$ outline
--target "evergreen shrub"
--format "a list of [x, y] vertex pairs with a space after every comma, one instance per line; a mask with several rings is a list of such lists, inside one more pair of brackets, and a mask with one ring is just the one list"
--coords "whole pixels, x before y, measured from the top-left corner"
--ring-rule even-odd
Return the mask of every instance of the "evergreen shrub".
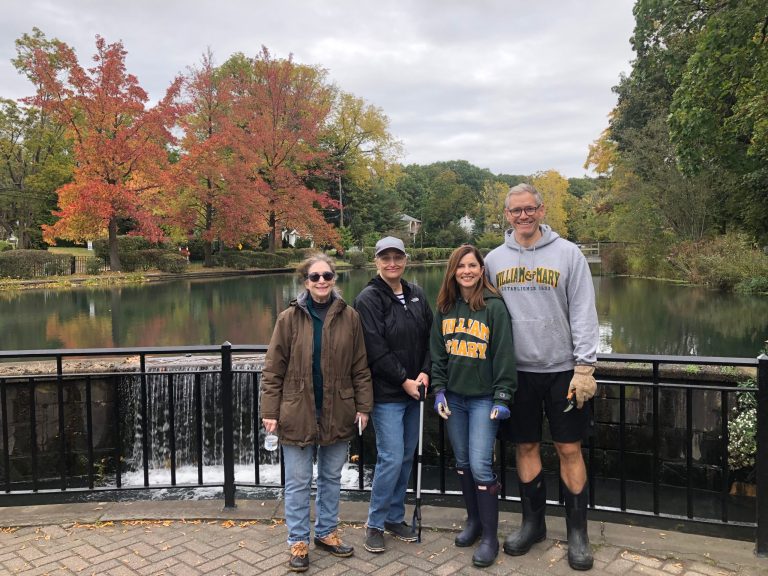
[[735, 289], [737, 292], [749, 294], [757, 294], [759, 293], [768, 294], [768, 274], [767, 276], [757, 277], [753, 277], [742, 280], [736, 285]]
[[721, 289], [732, 290], [739, 286], [741, 290], [758, 288], [768, 282], [768, 257], [751, 243], [747, 235], [736, 233], [729, 233], [707, 241], [682, 243], [677, 245], [669, 258], [670, 262], [684, 279], [693, 283], [709, 285]]
[[93, 256], [88, 256], [86, 262], [86, 270], [87, 274], [92, 275], [97, 275], [101, 273], [104, 266], [104, 260], [100, 258]]
[[[144, 267], [144, 256], [138, 251], [131, 251], [129, 252], [119, 253], [119, 257], [121, 268], [123, 272], [134, 272]], [[108, 255], [106, 259], [109, 259]]]
[[248, 250], [240, 250], [236, 251], [227, 251], [221, 253], [221, 260], [224, 266], [242, 270], [249, 268], [263, 268], [267, 269], [276, 268], [283, 268], [287, 266], [288, 262], [288, 258], [284, 255], [265, 252], [259, 252]]
[[364, 252], [356, 251], [347, 253], [347, 258], [349, 262], [353, 268], [358, 269], [365, 267], [369, 260]]
[[476, 239], [475, 246], [479, 249], [486, 249], [488, 251], [501, 245], [505, 241], [503, 232], [485, 232]]
[[275, 254], [285, 258], [285, 262], [289, 262], [297, 258], [297, 250], [290, 248], [275, 249]]
[[190, 261], [204, 261], [204, 247], [205, 243], [203, 239], [194, 238], [196, 239], [191, 239], [183, 244], [185, 246], [189, 249], [189, 253]]
[[189, 263], [186, 258], [186, 257], [179, 253], [175, 252], [166, 251], [158, 256], [156, 263], [158, 269], [163, 272], [172, 273], [184, 273], [188, 268]]
[[20, 249], [0, 252], [0, 277], [26, 279], [47, 276], [71, 274], [74, 256], [67, 254], [55, 254], [42, 250], [32, 250]]
[[296, 250], [297, 259], [302, 261], [320, 252], [317, 248], [301, 248]]
[[139, 257], [139, 262], [138, 264], [145, 272], [153, 268], [160, 268], [160, 261], [165, 255], [170, 254], [178, 255], [185, 259], [180, 253], [164, 249], [150, 248], [137, 251], [136, 253]]
[[[122, 255], [128, 252], [142, 250], [150, 248], [151, 244], [147, 239], [140, 236], [118, 236], [118, 252], [122, 260]], [[109, 258], [109, 248], [108, 239], [98, 239], [93, 241], [93, 247], [95, 256], [102, 258]]]
[[427, 252], [423, 249], [413, 249], [409, 251], [409, 256], [412, 261], [417, 262], [422, 262], [426, 260], [427, 256]]

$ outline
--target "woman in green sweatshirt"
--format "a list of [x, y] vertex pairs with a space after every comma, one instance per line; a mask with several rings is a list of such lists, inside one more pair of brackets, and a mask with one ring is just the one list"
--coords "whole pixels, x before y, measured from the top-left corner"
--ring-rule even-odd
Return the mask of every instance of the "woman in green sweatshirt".
[[431, 332], [432, 384], [436, 396], [434, 408], [446, 422], [446, 426], [455, 457], [468, 517], [464, 530], [454, 539], [457, 547], [470, 547], [482, 536], [480, 543], [473, 556], [473, 565], [481, 567], [491, 566], [498, 553], [498, 481], [492, 470], [493, 452], [499, 421], [510, 417], [509, 407], [517, 384], [515, 358], [510, 317], [503, 300], [486, 279], [482, 254], [473, 245], [463, 245], [452, 253], [438, 296], [437, 309]]

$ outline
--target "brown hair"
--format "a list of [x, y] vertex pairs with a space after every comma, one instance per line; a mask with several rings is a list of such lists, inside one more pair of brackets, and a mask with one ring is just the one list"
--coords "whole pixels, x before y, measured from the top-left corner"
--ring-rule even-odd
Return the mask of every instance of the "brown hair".
[[335, 262], [332, 258], [321, 252], [319, 252], [309, 256], [297, 266], [296, 271], [299, 282], [306, 280], [309, 270], [312, 266], [314, 264], [318, 262], [323, 262], [327, 263], [333, 273], [336, 274], [336, 269]]
[[[467, 254], [473, 254], [482, 268], [484, 268], [484, 259], [479, 250], [473, 245], [465, 244], [454, 250], [449, 259], [447, 268], [439, 292], [437, 300], [437, 308], [443, 314], [448, 313], [454, 306], [460, 295], [460, 290], [455, 277], [459, 263]], [[468, 301], [469, 306], [472, 311], [476, 311], [486, 307], [483, 293], [486, 289], [498, 295], [496, 288], [491, 285], [486, 275], [483, 273]]]

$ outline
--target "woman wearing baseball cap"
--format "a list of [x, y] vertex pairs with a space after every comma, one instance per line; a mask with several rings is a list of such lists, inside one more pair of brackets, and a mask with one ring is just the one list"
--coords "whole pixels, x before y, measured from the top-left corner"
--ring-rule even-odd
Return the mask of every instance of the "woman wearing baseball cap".
[[373, 380], [374, 402], [372, 421], [376, 435], [377, 459], [371, 495], [364, 547], [371, 553], [385, 552], [384, 533], [406, 542], [416, 542], [417, 536], [412, 527], [405, 522], [405, 497], [419, 434], [419, 385], [429, 386], [430, 368], [429, 340], [433, 314], [421, 288], [402, 279], [408, 262], [403, 240], [388, 235], [377, 242], [375, 252], [377, 274], [359, 294], [353, 304], [360, 316], [365, 340], [368, 362]]

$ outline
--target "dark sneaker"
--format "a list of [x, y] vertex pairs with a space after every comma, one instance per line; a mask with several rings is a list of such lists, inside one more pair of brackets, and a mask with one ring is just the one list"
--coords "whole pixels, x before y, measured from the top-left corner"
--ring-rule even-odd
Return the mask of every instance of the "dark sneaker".
[[298, 542], [291, 545], [290, 549], [289, 570], [296, 572], [302, 572], [308, 570], [309, 566], [308, 549], [309, 551], [308, 544], [304, 542]]
[[314, 540], [315, 546], [329, 552], [333, 555], [339, 557], [349, 557], [353, 555], [354, 548], [351, 546], [343, 544], [343, 543], [337, 532], [334, 532], [322, 538], [315, 537]]
[[384, 539], [382, 530], [374, 528], [366, 527], [366, 538], [364, 544], [366, 550], [373, 553], [380, 553], [385, 551]]
[[417, 542], [417, 535], [412, 527], [411, 527], [404, 521], [400, 524], [385, 522], [385, 532], [404, 542]]

